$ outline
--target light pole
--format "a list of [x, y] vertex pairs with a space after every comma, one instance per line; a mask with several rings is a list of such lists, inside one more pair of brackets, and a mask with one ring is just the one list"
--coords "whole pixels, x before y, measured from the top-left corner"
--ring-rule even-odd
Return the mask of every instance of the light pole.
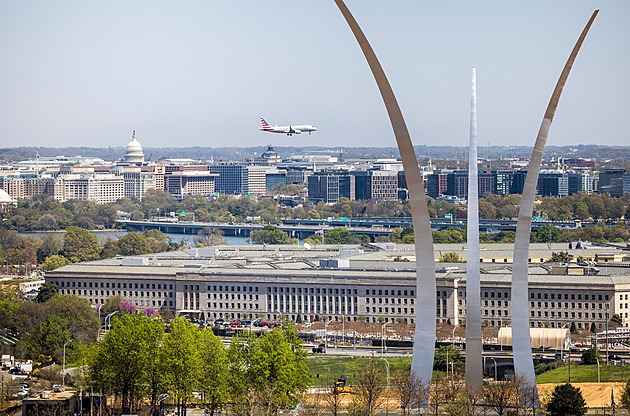
[[385, 340], [384, 338], [385, 328], [389, 323], [390, 322], [386, 322], [382, 325], [381, 332], [381, 351], [383, 356], [386, 351]]
[[498, 381], [497, 376], [498, 378], [497, 373], [497, 365], [496, 361], [493, 357], [489, 357], [494, 363], [494, 368], [495, 372], [494, 370], [495, 375], [494, 380], [495, 378], [495, 384]]
[[66, 347], [68, 343], [72, 342], [72, 340], [68, 340], [70, 341], [65, 342], [63, 346], [63, 354], [62, 373], [62, 386], [65, 387], [65, 373], [66, 353]]
[[389, 388], [390, 384], [390, 366], [388, 360], [383, 357], [378, 357], [385, 361], [386, 365], [386, 376], [387, 388]]
[[596, 357], [595, 356], [597, 363], [597, 367], [598, 383], [602, 382], [600, 380], [600, 363], [598, 358]]
[[452, 332], [452, 348], [455, 349], [455, 345], [454, 347], [455, 341], [455, 332], [458, 327], [458, 325], [455, 325]]
[[113, 316], [114, 315], [120, 311], [114, 311], [106, 316], [104, 322], [105, 325], [108, 330], [111, 328], [111, 320]]
[[605, 327], [606, 333], [605, 332], [606, 348], [606, 352], [605, 361], [608, 366], [609, 348], [609, 338], [608, 340], [609, 333], [608, 335], [609, 329], [609, 303], [606, 303], [606, 308], [605, 315], [606, 323]]

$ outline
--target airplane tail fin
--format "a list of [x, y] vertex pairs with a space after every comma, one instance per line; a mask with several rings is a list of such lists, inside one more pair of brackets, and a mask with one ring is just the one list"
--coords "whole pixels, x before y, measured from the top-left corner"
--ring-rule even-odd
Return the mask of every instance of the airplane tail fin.
[[272, 127], [266, 122], [264, 118], [260, 118], [262, 126], [262, 130], [272, 130]]

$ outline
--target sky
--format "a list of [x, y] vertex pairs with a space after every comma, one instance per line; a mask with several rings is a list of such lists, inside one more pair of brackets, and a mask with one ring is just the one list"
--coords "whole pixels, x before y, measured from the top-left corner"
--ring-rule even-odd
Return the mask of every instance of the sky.
[[[250, 0], [228, 1], [202, 0], [114, 0], [108, 1], [62, 0], [0, 0], [0, 147], [33, 146], [126, 146], [133, 129], [144, 147], [237, 146], [395, 146], [395, 141], [382, 100], [361, 51], [333, 0]], [[377, 0], [345, 0], [373, 46], [393, 86], [415, 145], [468, 145], [471, 67], [477, 67], [479, 145], [532, 145], [553, 88], [569, 54], [595, 7], [601, 10], [581, 50], [565, 88], [550, 134], [548, 145], [594, 144], [630, 145], [628, 130], [630, 83], [630, 1], [606, 0], [455, 1]], [[291, 136], [259, 132], [261, 116], [271, 124], [315, 124], [318, 132]]]

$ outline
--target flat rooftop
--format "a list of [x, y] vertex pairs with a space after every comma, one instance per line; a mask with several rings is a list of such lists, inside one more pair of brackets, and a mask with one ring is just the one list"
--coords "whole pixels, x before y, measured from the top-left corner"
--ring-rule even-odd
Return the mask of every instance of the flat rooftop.
[[[201, 275], [213, 281], [212, 276], [230, 280], [246, 280], [256, 281], [274, 279], [285, 281], [320, 278], [332, 279], [338, 283], [362, 280], [373, 283], [398, 281], [402, 284], [415, 280], [414, 246], [397, 244], [384, 250], [371, 245], [332, 245], [316, 246], [310, 249], [296, 245], [264, 245], [218, 246], [201, 249], [188, 249], [132, 257], [133, 266], [129, 258], [118, 257], [89, 262], [71, 264], [48, 273], [49, 277], [64, 276], [93, 276], [119, 278], [139, 277], [157, 279], [198, 279]], [[630, 284], [630, 264], [599, 264], [599, 275], [550, 275], [550, 265], [534, 263], [529, 266], [530, 282], [535, 283], [563, 284], [585, 286], [592, 284]], [[481, 263], [481, 281], [499, 283], [511, 281], [512, 244], [482, 244], [481, 249], [481, 258], [506, 258], [509, 262]], [[549, 257], [552, 252], [567, 251], [576, 257], [580, 256], [587, 257], [596, 253], [625, 254], [621, 249], [610, 248], [568, 249], [568, 244], [530, 244], [530, 258]], [[466, 263], [447, 263], [435, 262], [437, 278], [465, 280]], [[466, 246], [461, 244], [435, 244], [436, 259], [446, 252], [457, 252], [463, 258], [466, 254]], [[349, 260], [347, 267], [329, 268], [320, 266], [320, 260], [340, 258]]]

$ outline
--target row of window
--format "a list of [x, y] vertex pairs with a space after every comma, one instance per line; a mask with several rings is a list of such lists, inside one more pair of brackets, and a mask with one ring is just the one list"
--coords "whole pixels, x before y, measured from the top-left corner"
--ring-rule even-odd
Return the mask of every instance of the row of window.
[[97, 282], [67, 281], [69, 282], [62, 281], [54, 282], [59, 288], [68, 288], [72, 287], [85, 288], [107, 288], [130, 289], [146, 289], [157, 289], [159, 290], [164, 289], [173, 290], [173, 284], [169, 284], [167, 289], [167, 284], [155, 283], [148, 284], [140, 283], [132, 283], [120, 282], [116, 283], [102, 282]]
[[[530, 302], [530, 307], [533, 308], [535, 307], [540, 308], [544, 307], [545, 308], [556, 308], [556, 302]], [[575, 309], [577, 304], [577, 309], [582, 309], [583, 306], [585, 309], [589, 309], [589, 303], [582, 304], [581, 302], [576, 303], [571, 301], [570, 306], [571, 309]], [[599, 309], [603, 309], [603, 303], [591, 303], [591, 309]], [[567, 309], [569, 308], [569, 302], [564, 302], [564, 308]], [[557, 302], [557, 308], [562, 308], [562, 302]], [[596, 308], [596, 304], [598, 307]]]
[[[554, 293], [538, 293], [536, 294], [532, 292], [530, 295], [530, 299], [542, 299], [542, 298], [546, 299], [550, 298], [552, 300], [556, 298]], [[598, 300], [603, 301], [601, 300], [609, 301], [609, 295], [605, 295], [599, 294], [600, 295], [590, 294], [590, 300]], [[577, 300], [582, 300], [582, 294], [570, 294], [564, 293], [564, 300], [570, 300], [568, 299], [575, 300], [577, 296]], [[589, 294], [584, 294], [584, 300], [589, 300]], [[557, 299], [561, 300], [563, 295], [561, 294], [557, 294]]]

